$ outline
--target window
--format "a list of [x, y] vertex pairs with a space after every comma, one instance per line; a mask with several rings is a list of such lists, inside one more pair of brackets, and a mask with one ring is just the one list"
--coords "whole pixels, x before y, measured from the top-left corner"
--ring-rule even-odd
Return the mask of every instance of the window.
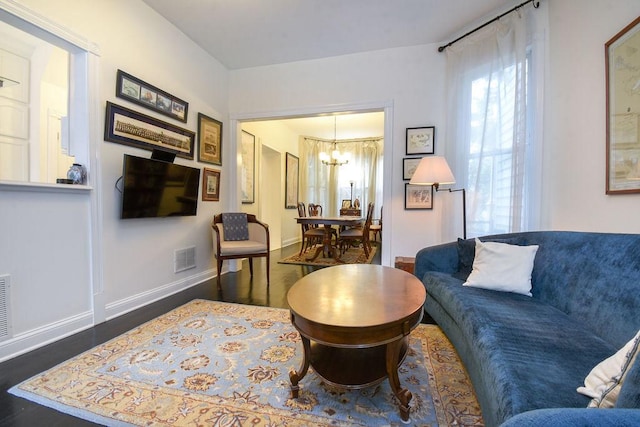
[[[516, 134], [514, 128], [519, 106], [516, 97], [521, 95], [526, 99], [528, 95], [526, 87], [528, 60], [521, 64], [513, 64], [504, 68], [501, 73], [486, 74], [471, 81], [470, 102], [468, 174], [469, 197], [474, 206], [473, 214], [468, 220], [468, 227], [471, 235], [482, 235], [507, 232], [526, 229], [526, 216], [514, 213], [521, 210], [525, 199], [521, 187], [527, 171], [517, 165], [518, 157], [517, 153], [519, 141], [514, 141]], [[525, 92], [519, 95], [517, 90], [517, 73], [523, 73]], [[525, 131], [525, 146], [532, 144]]]
[[535, 50], [536, 46], [531, 28], [530, 16], [514, 14], [508, 20], [497, 22], [498, 27], [472, 37], [458, 49], [448, 49], [449, 107], [451, 118], [447, 129], [450, 140], [457, 142], [446, 150], [455, 167], [455, 175], [467, 190], [467, 228], [469, 236], [474, 236], [530, 230], [538, 227], [539, 187], [541, 171], [541, 122], [536, 119], [539, 102], [536, 98], [536, 86], [542, 85], [541, 62]]

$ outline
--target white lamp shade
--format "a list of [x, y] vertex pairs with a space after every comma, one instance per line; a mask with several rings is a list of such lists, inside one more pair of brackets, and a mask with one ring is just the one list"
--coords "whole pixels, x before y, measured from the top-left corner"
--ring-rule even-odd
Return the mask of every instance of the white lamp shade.
[[445, 158], [441, 156], [428, 156], [422, 158], [409, 183], [415, 185], [454, 184], [455, 182], [455, 178]]

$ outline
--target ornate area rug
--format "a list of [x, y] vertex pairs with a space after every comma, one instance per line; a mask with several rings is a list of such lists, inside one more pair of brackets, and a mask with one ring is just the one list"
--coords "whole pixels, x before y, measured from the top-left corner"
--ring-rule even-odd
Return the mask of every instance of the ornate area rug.
[[[279, 263], [286, 264], [292, 264], [318, 266], [328, 266], [341, 265], [332, 258], [325, 258], [324, 253], [318, 256], [315, 260], [311, 261], [305, 259], [314, 255], [317, 246], [315, 246], [300, 255], [295, 254], [279, 261]], [[377, 246], [373, 245], [368, 257], [365, 254], [363, 249], [359, 247], [351, 247], [339, 258], [349, 264], [370, 264], [376, 252]]]
[[[402, 424], [388, 381], [361, 390], [349, 391], [328, 387], [311, 370], [301, 381], [300, 397], [292, 400], [288, 371], [299, 368], [302, 358], [302, 347], [299, 335], [291, 325], [288, 310], [200, 300], [195, 300], [11, 388], [11, 393], [81, 418], [107, 425], [182, 426], [397, 426]], [[412, 392], [410, 425], [453, 425], [482, 425], [480, 411], [468, 378], [452, 346], [436, 325], [419, 325], [412, 333], [407, 357], [399, 369], [401, 384]]]

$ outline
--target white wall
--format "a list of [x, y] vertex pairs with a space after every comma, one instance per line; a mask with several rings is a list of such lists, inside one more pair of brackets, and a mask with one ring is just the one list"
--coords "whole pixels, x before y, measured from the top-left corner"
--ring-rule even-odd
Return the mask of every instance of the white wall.
[[[271, 248], [285, 246], [300, 241], [301, 237], [300, 226], [293, 220], [297, 215], [297, 209], [284, 209], [285, 203], [284, 197], [286, 154], [288, 152], [299, 157], [298, 135], [293, 132], [285, 125], [277, 121], [259, 121], [242, 123], [242, 129], [256, 136], [257, 153], [262, 153], [261, 144], [281, 153], [281, 173], [279, 182], [266, 182], [258, 179], [256, 183], [256, 203], [252, 205], [243, 205], [243, 211], [259, 215], [259, 207], [261, 203], [267, 203], [266, 198], [271, 198], [275, 194], [278, 199], [277, 205], [279, 209], [278, 213], [280, 218], [280, 241], [274, 243], [272, 235]], [[258, 169], [255, 176], [263, 176]], [[257, 164], [263, 163], [257, 160]]]
[[389, 251], [392, 261], [395, 256], [411, 256], [420, 248], [441, 241], [439, 222], [440, 210], [436, 202], [434, 211], [404, 211], [404, 182], [402, 178], [402, 159], [405, 155], [405, 128], [420, 126], [436, 126], [436, 153], [443, 153], [446, 139], [444, 132], [444, 87], [445, 57], [437, 52], [436, 44], [406, 48], [387, 50], [272, 66], [233, 71], [231, 75], [229, 108], [231, 116], [255, 115], [264, 112], [269, 114], [281, 112], [292, 113], [322, 107], [339, 109], [341, 105], [387, 103], [391, 101], [393, 106], [392, 137], [385, 140], [385, 156], [390, 155], [392, 167], [384, 170], [384, 179], [391, 181], [391, 205], [385, 204], [385, 227], [392, 227], [391, 239], [385, 241], [384, 249]]
[[[0, 344], [0, 360], [25, 349], [39, 339], [46, 339], [53, 334], [63, 335], [92, 324], [93, 308], [98, 321], [118, 315], [212, 276], [215, 270], [211, 254], [210, 219], [213, 213], [220, 211], [222, 202], [198, 202], [198, 217], [131, 220], [119, 220], [120, 195], [115, 188], [116, 180], [121, 176], [123, 153], [149, 157], [151, 152], [104, 141], [102, 137], [106, 101], [110, 101], [196, 132], [198, 111], [227, 123], [228, 71], [140, 0], [95, 0], [88, 2], [53, 2], [37, 0], [25, 0], [20, 3], [60, 26], [69, 29], [96, 44], [100, 53], [98, 64], [98, 105], [92, 106], [98, 114], [94, 140], [90, 141], [97, 160], [89, 184], [93, 189], [85, 192], [56, 194], [47, 189], [37, 192], [0, 186], [0, 223], [5, 234], [0, 241], [0, 274], [11, 274], [15, 340]], [[188, 102], [189, 106], [188, 121], [185, 125], [115, 97], [116, 69], [121, 69]], [[173, 267], [174, 250], [195, 245], [197, 268], [174, 274]], [[223, 177], [225, 164], [235, 159], [226, 140], [229, 131], [225, 128], [223, 138]], [[198, 167], [218, 167], [178, 158], [177, 163]], [[96, 240], [101, 257], [93, 264], [92, 238]], [[98, 235], [91, 236], [91, 221], [98, 221]], [[89, 194], [96, 194], [98, 202], [93, 206]], [[221, 200], [228, 196], [221, 187]]]
[[558, 229], [640, 233], [640, 194], [624, 195], [605, 195], [606, 144], [605, 43], [627, 25], [640, 15], [640, 2], [636, 0], [564, 0], [549, 2], [550, 14], [550, 62], [545, 121], [545, 139], [549, 166], [545, 169], [547, 196], [545, 210], [547, 217], [548, 228]]

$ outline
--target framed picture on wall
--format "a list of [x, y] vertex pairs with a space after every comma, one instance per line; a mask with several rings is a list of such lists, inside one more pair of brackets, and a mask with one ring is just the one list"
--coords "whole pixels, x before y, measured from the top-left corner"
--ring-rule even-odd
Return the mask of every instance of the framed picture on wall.
[[241, 157], [242, 161], [241, 166], [241, 175], [242, 179], [241, 184], [241, 188], [242, 192], [241, 197], [241, 202], [244, 204], [251, 204], [255, 202], [255, 182], [254, 178], [255, 170], [255, 136], [243, 130], [241, 137]]
[[434, 125], [429, 127], [424, 127], [406, 128], [406, 155], [434, 154], [435, 129]]
[[157, 112], [164, 115], [183, 122], [187, 123], [188, 103], [160, 89], [137, 78], [119, 69], [116, 78], [116, 96]]
[[433, 186], [417, 185], [413, 185], [405, 182], [405, 210], [422, 210], [433, 209]]
[[202, 201], [219, 201], [220, 193], [220, 181], [221, 171], [205, 168], [203, 170]]
[[640, 62], [640, 16], [623, 29], [605, 44], [606, 82], [606, 194], [619, 194], [640, 193], [640, 99], [638, 95]]
[[201, 113], [198, 113], [198, 161], [222, 166], [222, 122], [207, 116]]
[[299, 178], [299, 158], [292, 154], [287, 152], [286, 155], [286, 175], [285, 198], [285, 209], [296, 209], [298, 204]]
[[403, 158], [403, 180], [410, 180], [418, 166], [422, 158], [422, 157], [417, 158]]
[[173, 152], [179, 157], [190, 159], [194, 159], [195, 132], [176, 126], [107, 101], [104, 140], [130, 146], [146, 149], [152, 151], [157, 148]]

